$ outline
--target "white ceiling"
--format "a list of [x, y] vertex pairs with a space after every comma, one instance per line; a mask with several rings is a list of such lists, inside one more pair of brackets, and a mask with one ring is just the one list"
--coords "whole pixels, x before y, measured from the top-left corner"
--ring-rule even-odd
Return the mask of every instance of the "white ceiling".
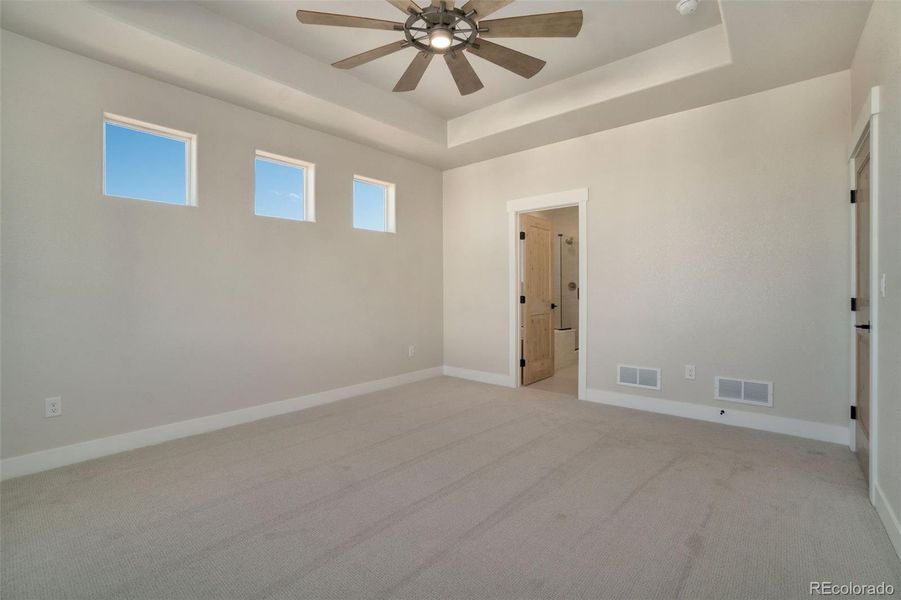
[[298, 7], [396, 20], [404, 16], [384, 0], [278, 1], [33, 1], [2, 0], [2, 28], [69, 50], [265, 113], [386, 150], [440, 168], [449, 168], [716, 102], [847, 69], [871, 6], [869, 0], [703, 0], [697, 14], [682, 18], [675, 10], [675, 0], [573, 1], [521, 0], [497, 13], [497, 17], [579, 8], [585, 12], [585, 25], [578, 39], [514, 39], [497, 41], [549, 61], [543, 72], [526, 81], [478, 58], [471, 59], [486, 87], [466, 98], [460, 97], [444, 65], [434, 61], [416, 92], [398, 95], [390, 91], [409, 60], [412, 49], [348, 72], [332, 68], [331, 62], [394, 40], [396, 33], [299, 24], [293, 14]]
[[[720, 22], [718, 4], [710, 1], [702, 3], [696, 13], [685, 18], [676, 11], [672, 0], [631, 0], [578, 2], [561, 0], [518, 0], [489, 17], [494, 18], [581, 9], [584, 15], [583, 27], [579, 37], [571, 39], [499, 39], [493, 41], [545, 60], [547, 64], [539, 74], [527, 80], [491, 63], [475, 58], [470, 59], [486, 87], [466, 97], [460, 96], [446, 66], [437, 61], [431, 65], [416, 91], [404, 94], [410, 100], [441, 117], [449, 119], [492, 104], [716, 25]], [[293, 13], [299, 8], [401, 21], [405, 16], [385, 0], [335, 1], [236, 0], [225, 2], [206, 2], [202, 6], [239, 24], [291, 47], [327, 65], [339, 60], [403, 38], [402, 33], [300, 24]], [[350, 70], [349, 74], [389, 93], [416, 53], [413, 48]]]

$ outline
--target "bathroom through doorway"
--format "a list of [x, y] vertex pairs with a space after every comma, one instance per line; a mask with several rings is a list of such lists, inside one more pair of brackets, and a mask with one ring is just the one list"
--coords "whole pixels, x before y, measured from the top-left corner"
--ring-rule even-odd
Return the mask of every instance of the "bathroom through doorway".
[[519, 269], [520, 309], [520, 385], [577, 397], [579, 386], [579, 301], [580, 297], [579, 266], [579, 206], [566, 207], [519, 213], [520, 238]]

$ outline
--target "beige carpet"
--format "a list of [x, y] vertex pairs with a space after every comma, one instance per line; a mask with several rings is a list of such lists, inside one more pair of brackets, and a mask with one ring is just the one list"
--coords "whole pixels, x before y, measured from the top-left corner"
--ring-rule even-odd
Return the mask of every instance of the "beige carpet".
[[866, 495], [861, 474], [847, 447], [591, 404], [539, 390], [512, 390], [447, 378], [439, 378], [300, 412], [6, 482], [2, 488], [2, 599], [104, 598], [808, 598], [809, 580], [901, 583], [901, 566]]
[[574, 397], [578, 397], [578, 365], [574, 364], [560, 369], [556, 371], [553, 376], [536, 382], [527, 387], [531, 389], [547, 391], [564, 394]]

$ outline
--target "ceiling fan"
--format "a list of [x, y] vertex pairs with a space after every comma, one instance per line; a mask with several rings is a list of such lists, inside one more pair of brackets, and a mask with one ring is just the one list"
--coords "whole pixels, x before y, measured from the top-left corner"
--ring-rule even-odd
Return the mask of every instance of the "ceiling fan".
[[415, 48], [419, 51], [393, 89], [396, 92], [412, 91], [416, 88], [435, 54], [443, 56], [461, 95], [467, 95], [484, 88], [483, 84], [466, 57], [465, 51], [502, 67], [525, 78], [531, 78], [545, 66], [545, 61], [492, 42], [486, 38], [576, 37], [580, 31], [583, 19], [582, 11], [578, 10], [485, 20], [487, 16], [510, 4], [514, 0], [469, 0], [460, 8], [455, 7], [455, 0], [432, 0], [431, 5], [423, 8], [412, 0], [386, 0], [409, 16], [404, 23], [372, 18], [304, 10], [297, 10], [297, 17], [300, 23], [398, 31], [403, 31], [405, 39], [358, 54], [334, 63], [335, 68], [350, 69], [409, 47]]

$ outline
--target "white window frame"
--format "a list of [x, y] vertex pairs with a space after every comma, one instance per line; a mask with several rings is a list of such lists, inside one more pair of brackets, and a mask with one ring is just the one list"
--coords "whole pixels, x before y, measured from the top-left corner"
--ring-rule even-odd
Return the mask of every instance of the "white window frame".
[[[196, 169], [197, 159], [197, 135], [166, 127], [111, 113], [104, 112], [102, 122], [102, 163], [101, 184], [104, 196], [118, 198], [124, 198], [177, 206], [197, 206], [198, 202]], [[107, 123], [141, 132], [168, 138], [186, 143], [185, 163], [186, 177], [185, 204], [176, 204], [156, 201], [151, 199], [109, 194], [106, 189], [106, 154], [106, 127]]]
[[[360, 175], [354, 175], [353, 180], [354, 182], [358, 181], [383, 187], [386, 189], [385, 214], [385, 230], [379, 230], [368, 229], [353, 227], [361, 231], [369, 231], [377, 233], [396, 233], [396, 211], [395, 207], [396, 189], [396, 185], [393, 183]], [[354, 199], [352, 195], [352, 205]]]
[[[261, 150], [256, 148], [254, 159], [254, 182], [253, 186], [254, 196], [254, 215], [259, 217], [272, 218], [283, 220], [299, 222], [316, 222], [315, 201], [315, 164], [310, 162]], [[304, 200], [304, 210], [303, 217], [301, 220], [282, 217], [275, 217], [268, 215], [260, 215], [256, 213], [256, 176], [255, 163], [258, 158], [272, 163], [304, 169], [304, 184], [303, 188]]]

